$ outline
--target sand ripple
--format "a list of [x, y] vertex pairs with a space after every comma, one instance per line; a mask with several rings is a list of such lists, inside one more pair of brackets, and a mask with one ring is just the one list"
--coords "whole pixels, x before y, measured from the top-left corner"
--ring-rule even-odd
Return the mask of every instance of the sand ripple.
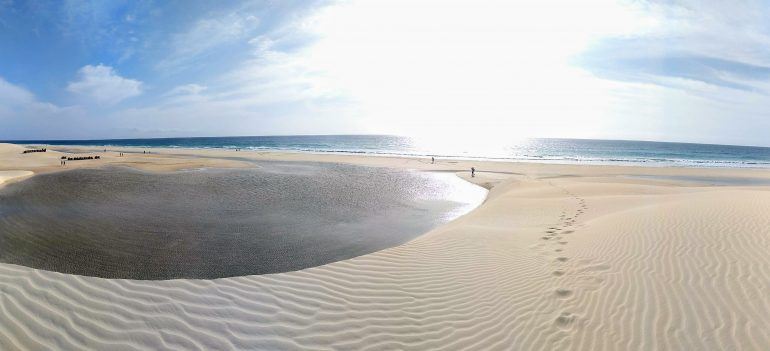
[[397, 349], [487, 349], [676, 350], [764, 349], [770, 344], [770, 232], [770, 191], [725, 189], [697, 191], [671, 190], [633, 185], [603, 186], [575, 181], [529, 181], [496, 193], [480, 209], [408, 244], [349, 260], [295, 272], [208, 280], [135, 281], [74, 276], [3, 264], [0, 271], [0, 349], [146, 350], [315, 349], [370, 350]]

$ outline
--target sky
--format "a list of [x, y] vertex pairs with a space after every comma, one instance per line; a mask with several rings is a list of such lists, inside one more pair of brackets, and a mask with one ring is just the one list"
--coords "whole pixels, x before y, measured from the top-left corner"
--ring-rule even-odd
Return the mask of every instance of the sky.
[[0, 140], [83, 139], [201, 136], [309, 134], [392, 134], [409, 136], [500, 139], [546, 137], [652, 140], [770, 146], [770, 15], [770, 4], [762, 1], [617, 1], [613, 0], [559, 1], [431, 0], [351, 1], [304, 0], [230, 1], [84, 1], [0, 0]]

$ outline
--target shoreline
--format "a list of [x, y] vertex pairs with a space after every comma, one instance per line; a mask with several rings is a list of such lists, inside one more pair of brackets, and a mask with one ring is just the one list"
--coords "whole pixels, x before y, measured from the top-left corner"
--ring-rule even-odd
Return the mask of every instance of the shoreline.
[[[85, 149], [102, 150], [106, 149], [121, 150], [132, 150], [137, 151], [158, 149], [170, 152], [174, 150], [189, 150], [234, 151], [238, 149], [245, 152], [268, 153], [284, 153], [288, 154], [299, 153], [322, 155], [410, 158], [428, 158], [434, 156], [445, 160], [479, 162], [527, 163], [567, 165], [608, 166], [647, 167], [654, 168], [674, 167], [679, 168], [713, 168], [720, 169], [724, 168], [751, 169], [770, 169], [770, 161], [739, 162], [734, 160], [715, 160], [674, 158], [661, 160], [642, 158], [638, 159], [594, 158], [588, 157], [581, 159], [576, 156], [565, 156], [554, 158], [550, 156], [537, 157], [533, 156], [509, 156], [489, 157], [410, 153], [345, 150], [334, 150], [248, 147], [244, 148], [230, 147], [213, 147], [203, 146], [199, 147], [185, 146], [136, 146], [102, 145], [13, 144], [27, 147], [42, 146], [47, 146], [60, 149]], [[705, 146], [713, 146], [759, 148], [767, 147], [701, 144]], [[687, 143], [673, 143], [675, 144], [698, 145]]]
[[[608, 164], [555, 163], [503, 160], [499, 161], [495, 160], [450, 158], [438, 158], [436, 164], [430, 164], [430, 156], [425, 157], [402, 155], [336, 153], [298, 151], [246, 150], [236, 151], [228, 149], [180, 148], [153, 147], [151, 153], [141, 154], [149, 148], [125, 147], [109, 149], [104, 153], [104, 147], [88, 146], [50, 146], [48, 154], [55, 153], [59, 155], [71, 153], [82, 153], [105, 154], [111, 157], [110, 163], [124, 164], [130, 166], [141, 157], [151, 157], [133, 165], [138, 168], [146, 167], [162, 171], [166, 170], [183, 169], [182, 163], [176, 168], [161, 164], [171, 158], [181, 159], [192, 158], [211, 159], [225, 161], [219, 164], [225, 168], [245, 166], [252, 162], [261, 160], [322, 162], [341, 163], [368, 166], [384, 166], [422, 170], [434, 170], [463, 172], [469, 170], [471, 165], [478, 165], [487, 169], [491, 172], [510, 173], [517, 170], [550, 172], [554, 174], [562, 174], [574, 170], [580, 170], [575, 173], [597, 175], [603, 171], [605, 175], [685, 175], [694, 173], [717, 176], [749, 176], [761, 178], [770, 178], [770, 167], [716, 167], [632, 165]], [[124, 152], [127, 159], [126, 163], [116, 162], [122, 160], [115, 157], [120, 152]], [[20, 150], [34, 145], [4, 144], [18, 146]], [[44, 169], [52, 170], [53, 166]]]
[[[10, 326], [0, 333], [0, 348], [137, 349], [437, 349], [760, 349], [770, 343], [770, 299], [763, 298], [770, 285], [770, 186], [697, 185], [676, 179], [632, 178], [627, 175], [646, 175], [770, 179], [769, 169], [667, 168], [437, 160], [435, 165], [424, 159], [238, 151], [160, 150], [149, 155], [102, 153], [102, 160], [74, 162], [68, 168], [89, 168], [112, 164], [162, 172], [200, 167], [245, 167], [262, 160], [330, 162], [421, 170], [450, 171], [489, 190], [485, 201], [471, 212], [399, 246], [342, 261], [286, 273], [203, 280], [148, 281], [83, 277], [0, 264], [0, 324]], [[0, 170], [25, 169], [36, 173], [57, 171], [58, 151], [20, 156], [18, 146], [0, 145]], [[469, 166], [477, 167], [477, 177], [470, 179]]]

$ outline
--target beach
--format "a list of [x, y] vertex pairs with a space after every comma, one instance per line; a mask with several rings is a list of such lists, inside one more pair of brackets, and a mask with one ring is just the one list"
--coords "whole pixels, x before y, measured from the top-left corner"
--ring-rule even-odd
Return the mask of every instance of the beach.
[[[287, 152], [165, 148], [142, 148], [49, 147], [47, 152], [22, 154], [23, 146], [0, 143], [0, 187], [63, 170], [123, 167], [152, 172], [249, 168], [260, 161], [313, 162], [394, 169], [447, 172], [489, 190], [485, 202], [470, 212], [400, 245], [348, 259], [291, 272], [212, 279], [135, 280], [109, 279], [52, 272], [0, 262], [0, 349], [189, 350], [273, 349], [364, 350], [402, 349], [491, 350], [678, 350], [763, 350], [770, 344], [770, 182], [770, 169], [703, 168], [576, 165], [436, 159], [436, 164], [425, 158]], [[65, 155], [100, 155], [101, 159], [59, 163]], [[470, 177], [470, 167], [476, 167], [476, 177]]]

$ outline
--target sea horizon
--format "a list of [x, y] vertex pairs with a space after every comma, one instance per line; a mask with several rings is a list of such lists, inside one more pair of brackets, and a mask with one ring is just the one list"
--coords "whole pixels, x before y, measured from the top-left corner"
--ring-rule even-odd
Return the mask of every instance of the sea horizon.
[[770, 168], [770, 147], [682, 142], [629, 140], [559, 138], [535, 138], [458, 143], [451, 140], [425, 140], [414, 137], [378, 134], [328, 134], [320, 135], [209, 136], [197, 137], [157, 137], [149, 138], [4, 140], [0, 142], [27, 145], [129, 147], [155, 148], [222, 149], [237, 149], [257, 151], [271, 151], [349, 154], [360, 154], [407, 157], [435, 157], [456, 159], [575, 164], [666, 166], [722, 168]]

